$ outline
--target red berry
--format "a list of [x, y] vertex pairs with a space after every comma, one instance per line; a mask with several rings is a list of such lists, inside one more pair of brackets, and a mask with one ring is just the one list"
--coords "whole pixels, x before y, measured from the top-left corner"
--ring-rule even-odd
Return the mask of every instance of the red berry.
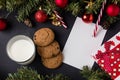
[[39, 10], [35, 13], [35, 17], [36, 21], [41, 23], [46, 21], [47, 19], [47, 15], [43, 10]]
[[0, 19], [0, 29], [1, 31], [5, 29], [6, 29], [7, 23], [5, 19], [1, 18]]

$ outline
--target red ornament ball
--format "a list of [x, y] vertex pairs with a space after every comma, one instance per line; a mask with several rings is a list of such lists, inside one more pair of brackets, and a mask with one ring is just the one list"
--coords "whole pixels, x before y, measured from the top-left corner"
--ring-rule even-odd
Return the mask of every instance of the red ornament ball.
[[115, 4], [112, 4], [108, 6], [106, 10], [106, 13], [110, 16], [117, 16], [119, 14], [120, 10], [119, 6]]
[[90, 23], [93, 22], [93, 15], [91, 14], [85, 14], [82, 16], [82, 20], [86, 23]]
[[4, 30], [4, 28], [5, 30], [7, 26], [7, 22], [6, 19], [2, 18], [0, 18], [0, 31]]
[[47, 14], [42, 10], [38, 10], [35, 14], [35, 19], [36, 21], [41, 23], [46, 21], [47, 19]]
[[55, 4], [59, 7], [62, 8], [66, 7], [67, 3], [68, 5], [68, 0], [55, 0]]

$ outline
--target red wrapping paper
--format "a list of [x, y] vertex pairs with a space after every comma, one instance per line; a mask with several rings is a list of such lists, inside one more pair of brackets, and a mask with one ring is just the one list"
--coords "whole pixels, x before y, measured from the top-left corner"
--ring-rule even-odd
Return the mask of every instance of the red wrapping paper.
[[103, 44], [102, 48], [104, 48], [104, 50], [102, 49], [97, 51], [97, 53], [93, 56], [98, 65], [105, 71], [110, 75], [112, 80], [116, 80], [116, 77], [117, 79], [120, 75], [120, 35], [116, 34], [118, 35], [116, 35], [111, 39]]

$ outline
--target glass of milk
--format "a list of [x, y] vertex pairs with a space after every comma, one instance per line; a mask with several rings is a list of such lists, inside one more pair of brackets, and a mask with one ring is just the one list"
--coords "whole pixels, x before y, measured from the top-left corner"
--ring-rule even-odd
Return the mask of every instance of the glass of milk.
[[18, 63], [19, 64], [26, 65], [30, 63], [34, 60], [35, 56], [35, 46], [33, 41], [28, 37], [24, 35], [18, 35], [16, 36], [15, 36], [9, 40], [6, 48], [7, 49], [7, 53], [10, 59]]

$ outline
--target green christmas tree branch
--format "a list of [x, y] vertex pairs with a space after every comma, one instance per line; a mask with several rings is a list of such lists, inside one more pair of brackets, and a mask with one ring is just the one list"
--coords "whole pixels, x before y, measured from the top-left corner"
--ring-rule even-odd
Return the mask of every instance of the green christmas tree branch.
[[120, 20], [120, 13], [118, 16], [114, 17], [107, 16], [107, 15], [104, 17], [105, 19], [102, 24], [102, 26], [104, 29], [108, 29], [110, 25]]
[[[82, 15], [86, 13], [93, 14], [94, 16], [98, 16], [104, 0], [77, 0], [69, 1], [66, 7], [67, 8], [61, 8], [57, 7], [54, 1], [55, 0], [0, 0], [0, 9], [5, 9], [10, 12], [14, 12], [13, 11], [17, 12], [17, 16], [16, 17], [19, 22], [23, 22], [26, 18], [30, 16], [30, 14], [37, 10], [38, 10], [39, 7], [43, 8], [41, 9], [43, 10], [49, 15], [51, 16], [54, 10], [57, 10], [58, 12], [67, 11], [71, 12], [74, 16], [76, 16], [80, 14]], [[101, 23], [105, 29], [106, 28], [107, 28], [112, 24], [120, 19], [120, 17], [119, 16], [113, 17], [111, 17], [105, 14], [106, 15], [103, 15], [102, 19], [100, 20], [105, 19], [103, 23]], [[119, 6], [120, 6], [120, 0], [108, 0], [107, 3], [108, 4], [104, 7], [107, 8], [107, 6], [111, 4], [115, 4]], [[91, 4], [92, 2], [92, 6]]]
[[38, 4], [41, 2], [38, 0], [28, 0], [28, 2], [26, 2], [23, 6], [19, 8], [18, 13], [17, 19], [20, 23], [22, 21], [23, 22], [25, 18], [27, 18], [33, 11], [37, 10], [38, 6]]
[[[67, 76], [65, 76], [61, 74], [55, 74], [43, 76], [44, 75], [38, 74], [38, 72], [37, 71], [32, 69], [32, 68], [22, 66], [21, 68], [17, 69], [17, 72], [13, 73], [9, 73], [7, 78], [4, 80], [72, 80]], [[107, 76], [109, 75], [103, 71], [98, 69], [96, 70], [94, 70], [88, 67], [89, 66], [84, 66], [82, 71], [80, 71], [81, 75], [87, 80], [111, 80], [110, 77], [111, 76]]]
[[98, 12], [99, 12], [101, 7], [104, 0], [96, 0], [95, 2], [94, 0], [94, 4], [92, 10], [92, 11], [94, 14], [98, 14]]
[[84, 5], [84, 0], [73, 0], [75, 1], [71, 1], [67, 6], [65, 9], [70, 12], [75, 16], [77, 16], [79, 14], [83, 13], [85, 11], [83, 10], [85, 3]]
[[[11, 12], [17, 9], [25, 3], [25, 0], [6, 0], [6, 7], [7, 11]], [[26, 0], [26, 1], [27, 1], [28, 0]]]
[[[44, 5], [42, 5], [42, 9], [49, 15], [53, 15], [52, 14], [54, 10], [58, 10], [58, 9], [55, 4], [54, 1], [55, 0], [45, 0]], [[47, 6], [44, 6], [45, 5]]]
[[6, 7], [6, 0], [0, 0], [0, 9], [2, 9]]
[[30, 68], [24, 67], [22, 67], [18, 69], [16, 73], [10, 73], [6, 79], [7, 80], [45, 80], [45, 78], [41, 75], [37, 73], [38, 72]]
[[73, 15], [77, 16], [79, 13], [80, 12], [82, 11], [81, 6], [80, 7], [79, 2], [71, 2], [66, 8], [66, 10], [71, 12]]
[[84, 66], [82, 71], [80, 71], [81, 75], [87, 80], [111, 80], [109, 75], [103, 71], [99, 69], [95, 70], [93, 70], [87, 66]]
[[24, 66], [20, 68], [16, 71], [18, 72], [12, 73], [10, 73], [6, 79], [7, 80], [70, 80], [70, 78], [68, 78], [68, 77], [61, 74], [49, 75], [44, 76], [40, 74], [37, 74], [39, 73], [31, 68], [25, 67]]

